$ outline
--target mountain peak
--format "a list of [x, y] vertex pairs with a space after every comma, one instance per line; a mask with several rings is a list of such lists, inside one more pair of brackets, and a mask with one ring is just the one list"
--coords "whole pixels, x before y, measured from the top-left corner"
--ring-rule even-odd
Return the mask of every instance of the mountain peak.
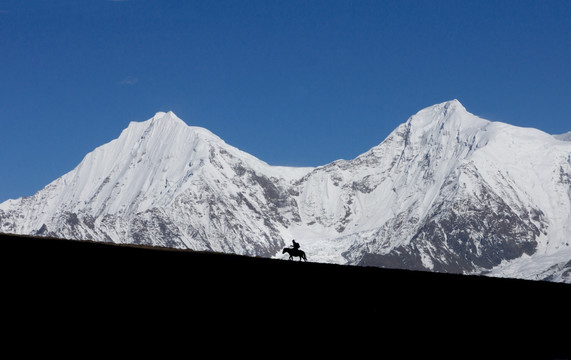
[[408, 122], [411, 127], [417, 129], [423, 129], [434, 128], [441, 129], [445, 127], [451, 130], [451, 128], [481, 127], [485, 126], [488, 122], [468, 112], [466, 109], [458, 100], [454, 99], [422, 109], [413, 116], [409, 118]]
[[466, 108], [456, 99], [454, 99], [445, 102], [433, 105], [419, 111], [417, 114], [430, 112], [431, 113], [443, 114], [445, 116], [454, 112], [467, 112]]
[[171, 111], [165, 112], [158, 111], [151, 119], [153, 121], [168, 122], [172, 122], [181, 123], [186, 125], [186, 123], [175, 114]]
[[443, 105], [446, 108], [454, 108], [466, 110], [459, 100], [455, 99], [453, 99], [445, 102], [439, 105]]

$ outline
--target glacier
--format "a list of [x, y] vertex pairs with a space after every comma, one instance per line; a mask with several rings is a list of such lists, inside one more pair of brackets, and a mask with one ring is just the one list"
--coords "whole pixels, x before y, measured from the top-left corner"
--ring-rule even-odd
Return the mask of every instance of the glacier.
[[304, 168], [273, 166], [228, 144], [207, 129], [189, 126], [172, 112], [160, 112], [144, 122], [131, 122], [118, 138], [93, 150], [75, 168], [30, 197], [8, 200], [0, 205], [0, 232], [127, 243], [282, 258], [281, 249], [296, 238], [311, 261], [558, 281], [571, 283], [571, 145], [566, 134], [553, 136], [538, 130], [485, 120], [468, 112], [457, 99], [422, 109], [399, 126], [380, 144], [352, 160], [338, 160], [322, 166]]

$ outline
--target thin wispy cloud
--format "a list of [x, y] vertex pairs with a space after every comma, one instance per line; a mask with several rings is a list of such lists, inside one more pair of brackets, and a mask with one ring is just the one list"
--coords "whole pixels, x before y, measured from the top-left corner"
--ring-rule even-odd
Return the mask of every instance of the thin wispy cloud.
[[138, 78], [130, 76], [128, 76], [119, 82], [120, 85], [134, 85], [138, 83]]

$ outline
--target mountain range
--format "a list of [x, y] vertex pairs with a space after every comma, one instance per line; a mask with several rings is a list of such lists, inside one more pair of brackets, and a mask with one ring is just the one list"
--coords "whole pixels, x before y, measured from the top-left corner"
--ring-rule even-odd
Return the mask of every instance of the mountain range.
[[423, 109], [401, 124], [380, 144], [352, 160], [338, 160], [324, 166], [303, 168], [272, 166], [230, 145], [204, 128], [189, 126], [173, 113], [160, 112], [147, 121], [130, 123], [118, 138], [93, 150], [73, 170], [52, 182], [32, 196], [0, 203], [0, 232], [53, 236], [65, 238], [148, 245], [281, 258], [281, 249], [297, 239], [310, 261], [531, 279], [571, 283], [571, 143], [569, 133], [555, 136], [538, 130], [485, 120], [468, 112], [458, 100], [452, 100]]

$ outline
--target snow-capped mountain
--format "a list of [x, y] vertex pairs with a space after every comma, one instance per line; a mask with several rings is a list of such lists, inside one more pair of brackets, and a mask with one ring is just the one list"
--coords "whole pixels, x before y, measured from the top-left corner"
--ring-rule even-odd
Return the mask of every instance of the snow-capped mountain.
[[273, 255], [283, 245], [282, 234], [295, 216], [288, 214], [296, 208], [287, 203], [287, 189], [290, 178], [301, 175], [307, 170], [273, 167], [229, 145], [206, 129], [188, 126], [172, 113], [156, 113], [153, 118], [141, 123], [132, 122], [117, 139], [96, 149], [87, 155], [75, 169], [56, 180], [31, 197], [8, 201], [0, 205], [0, 231], [15, 233], [52, 235], [67, 238], [155, 245], [265, 256]]
[[482, 119], [469, 113], [457, 100], [423, 109], [396, 129], [379, 145], [350, 162], [341, 160], [314, 170], [297, 183], [301, 194], [298, 201], [303, 225], [315, 229], [314, 234], [328, 233], [328, 241], [338, 247], [337, 260], [355, 264], [441, 271], [478, 273], [485, 272], [509, 276], [525, 276], [504, 270], [510, 260], [541, 256], [548, 258], [543, 264], [557, 263], [561, 269], [570, 269], [571, 251], [569, 244], [571, 232], [571, 145], [535, 129], [525, 129]]
[[529, 278], [571, 282], [571, 144], [564, 135], [552, 136], [540, 131], [485, 120], [469, 113], [456, 99], [423, 109], [395, 129], [383, 142], [353, 160], [341, 160], [316, 168], [274, 167], [229, 145], [206, 129], [188, 126], [171, 112], [158, 114], [144, 122], [130, 124], [117, 139], [94, 150], [72, 171], [51, 183], [32, 197], [6, 201], [0, 205], [0, 232], [53, 235], [69, 238], [156, 245], [252, 255], [282, 257], [280, 250], [295, 238], [313, 261]]

